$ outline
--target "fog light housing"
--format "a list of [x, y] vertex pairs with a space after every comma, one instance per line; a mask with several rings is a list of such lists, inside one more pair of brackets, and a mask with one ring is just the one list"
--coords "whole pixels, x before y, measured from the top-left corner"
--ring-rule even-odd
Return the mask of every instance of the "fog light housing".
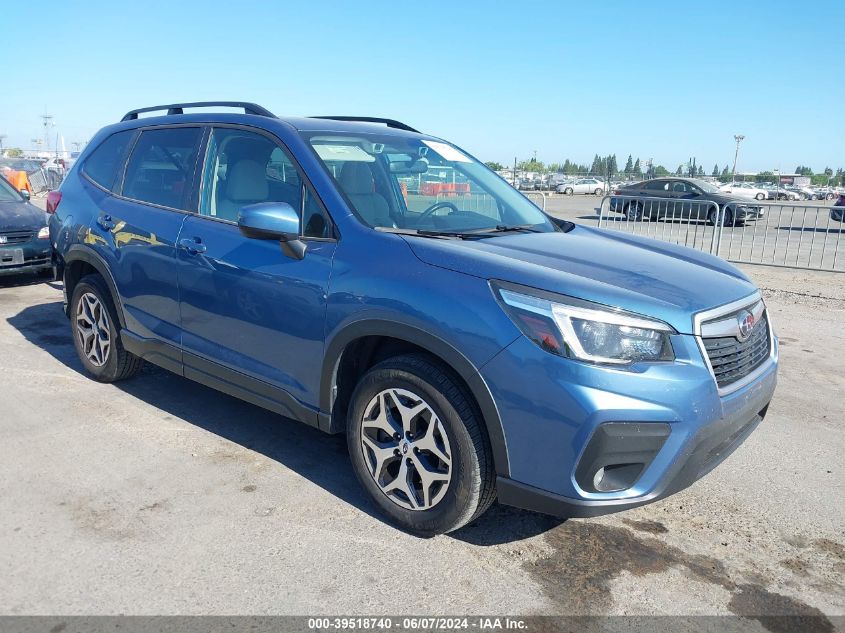
[[617, 492], [631, 488], [651, 463], [663, 446], [671, 431], [670, 425], [666, 423], [610, 422], [598, 426], [590, 439], [576, 467], [575, 478], [579, 487], [587, 493]]

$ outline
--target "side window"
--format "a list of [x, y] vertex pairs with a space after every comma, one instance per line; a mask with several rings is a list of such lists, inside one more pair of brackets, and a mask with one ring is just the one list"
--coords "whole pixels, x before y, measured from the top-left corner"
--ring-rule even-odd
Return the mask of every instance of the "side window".
[[108, 137], [89, 155], [83, 166], [83, 171], [88, 177], [101, 186], [109, 190], [114, 191], [118, 183], [128, 148], [135, 133], [134, 129], [115, 133]]
[[143, 131], [133, 150], [127, 168], [122, 194], [128, 198], [176, 209], [188, 209], [196, 159], [202, 133], [201, 127], [178, 127]]
[[263, 202], [286, 202], [301, 214], [303, 235], [307, 237], [329, 237], [331, 229], [327, 214], [303, 181], [289, 154], [266, 136], [241, 129], [214, 128], [210, 136], [204, 171], [204, 182], [199, 211], [203, 215], [235, 222], [241, 208], [247, 205]]

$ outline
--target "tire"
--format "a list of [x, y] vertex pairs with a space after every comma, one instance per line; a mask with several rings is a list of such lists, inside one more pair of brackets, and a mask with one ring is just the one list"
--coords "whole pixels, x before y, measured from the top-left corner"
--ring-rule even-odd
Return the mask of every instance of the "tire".
[[563, 193], [567, 195], [572, 195], [574, 194], [574, 190], [570, 187], [568, 187], [564, 189]]
[[594, 191], [594, 195], [599, 196], [603, 194], [603, 189], [601, 188], [596, 188]]
[[[143, 360], [124, 349], [120, 337], [120, 323], [108, 288], [100, 275], [92, 274], [82, 278], [75, 286], [70, 303], [70, 318], [74, 345], [85, 370], [97, 381], [107, 383], [114, 382], [128, 378], [137, 373], [143, 364]], [[85, 330], [92, 330], [86, 337]]]
[[834, 198], [834, 194], [832, 193], [828, 193], [825, 195], [825, 199], [827, 200], [831, 200]]
[[[451, 532], [467, 524], [485, 512], [495, 499], [495, 476], [491, 451], [480, 415], [474, 402], [450, 371], [431, 358], [421, 354], [412, 354], [389, 359], [376, 365], [361, 378], [352, 396], [347, 421], [347, 442], [353, 469], [360, 483], [391, 522], [416, 535], [429, 536]], [[424, 409], [413, 417], [407, 414], [415, 407]], [[388, 420], [380, 413], [387, 408], [392, 412]], [[422, 471], [430, 481], [427, 487], [423, 480]], [[402, 485], [410, 478], [412, 485]]]
[[642, 205], [639, 201], [635, 201], [630, 203], [626, 206], [624, 210], [626, 219], [629, 221], [642, 221], [643, 217], [643, 212]]
[[755, 199], [759, 201], [762, 200], [766, 199], [766, 195], [761, 193], [757, 193], [759, 194], [756, 194]]
[[[734, 212], [729, 209], [724, 209], [722, 217], [722, 226], [735, 226]], [[712, 226], [716, 225], [717, 214], [716, 210], [711, 210], [708, 214], [707, 219], [707, 223]]]

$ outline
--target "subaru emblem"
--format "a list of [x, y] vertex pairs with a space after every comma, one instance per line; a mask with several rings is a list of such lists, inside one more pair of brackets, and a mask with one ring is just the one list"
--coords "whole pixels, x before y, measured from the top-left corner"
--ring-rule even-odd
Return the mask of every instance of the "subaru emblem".
[[739, 337], [737, 337], [741, 343], [746, 341], [752, 333], [755, 323], [754, 317], [749, 311], [743, 311], [739, 313], [737, 320]]

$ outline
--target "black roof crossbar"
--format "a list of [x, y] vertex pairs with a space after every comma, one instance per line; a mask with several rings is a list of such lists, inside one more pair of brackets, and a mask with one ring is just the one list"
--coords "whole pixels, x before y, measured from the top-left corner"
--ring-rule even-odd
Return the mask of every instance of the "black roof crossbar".
[[380, 123], [384, 124], [388, 127], [416, 133], [422, 133], [417, 130], [405, 124], [393, 119], [373, 117], [343, 116], [313, 116], [309, 118], [357, 122], [363, 122]]
[[221, 106], [239, 108], [243, 108], [245, 114], [250, 114], [274, 118], [276, 116], [268, 110], [256, 104], [247, 102], [221, 101], [209, 101], [207, 102], [177, 103], [177, 104], [162, 105], [137, 109], [130, 111], [122, 117], [121, 121], [137, 120], [139, 114], [143, 113], [163, 110], [167, 110], [167, 115], [176, 115], [184, 113], [184, 108], [209, 107]]

